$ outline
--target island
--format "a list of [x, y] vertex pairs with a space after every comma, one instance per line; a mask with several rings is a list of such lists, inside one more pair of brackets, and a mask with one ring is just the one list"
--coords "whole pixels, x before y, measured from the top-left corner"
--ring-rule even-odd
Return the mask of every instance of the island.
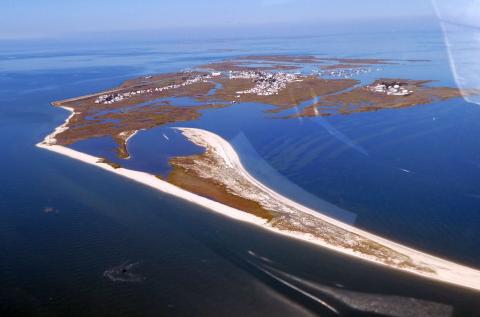
[[[480, 290], [480, 271], [393, 242], [327, 216], [320, 210], [312, 210], [276, 192], [251, 175], [244, 167], [234, 148], [222, 137], [204, 129], [183, 127], [181, 123], [197, 120], [206, 111], [237, 106], [247, 107], [249, 103], [266, 104], [265, 115], [273, 119], [290, 120], [296, 117], [307, 117], [341, 115], [425, 105], [437, 100], [444, 100], [462, 96], [457, 88], [431, 85], [431, 79], [386, 78], [380, 77], [366, 84], [355, 76], [359, 74], [370, 73], [390, 65], [404, 65], [418, 61], [412, 60], [359, 59], [309, 56], [305, 55], [249, 55], [209, 63], [175, 73], [151, 75], [129, 80], [112, 89], [89, 95], [53, 102], [54, 106], [63, 108], [71, 112], [66, 121], [43, 140], [38, 146], [82, 161], [134, 180], [138, 182], [203, 206], [229, 217], [254, 224], [273, 232], [312, 243], [371, 262], [436, 280]], [[103, 157], [96, 157], [69, 147], [79, 141], [100, 137], [110, 137], [116, 142], [118, 158], [129, 160], [127, 143], [139, 130], [146, 130], [172, 123], [189, 141], [203, 149], [203, 154], [170, 157], [169, 163], [172, 168], [168, 176], [164, 177], [126, 168]], [[182, 104], [182, 97], [187, 97], [195, 103]], [[296, 114], [281, 114], [297, 107]]]

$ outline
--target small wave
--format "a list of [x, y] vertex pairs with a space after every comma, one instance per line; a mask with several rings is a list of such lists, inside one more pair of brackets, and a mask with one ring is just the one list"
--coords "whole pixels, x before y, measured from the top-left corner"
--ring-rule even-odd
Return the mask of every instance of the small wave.
[[145, 280], [145, 277], [139, 274], [134, 272], [135, 268], [141, 263], [139, 262], [131, 262], [127, 261], [119, 265], [112, 267], [104, 271], [103, 275], [109, 279], [114, 282], [141, 282]]

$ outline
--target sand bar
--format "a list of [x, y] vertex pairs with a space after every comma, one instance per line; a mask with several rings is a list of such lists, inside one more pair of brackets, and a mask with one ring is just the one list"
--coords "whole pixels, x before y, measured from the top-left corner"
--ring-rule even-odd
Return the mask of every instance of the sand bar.
[[[55, 135], [63, 131], [67, 127], [71, 114], [64, 124], [56, 129], [41, 142], [37, 146], [96, 166], [169, 194], [176, 196], [234, 219], [254, 224], [273, 232], [318, 245], [365, 260], [425, 277], [431, 279], [469, 288], [480, 291], [480, 271], [443, 259], [427, 254], [380, 237], [343, 223], [297, 203], [288, 198], [283, 196], [267, 187], [248, 173], [243, 166], [238, 155], [230, 144], [225, 140], [217, 135], [202, 129], [181, 128], [181, 130], [192, 142], [205, 144], [224, 160], [226, 164], [238, 170], [244, 181], [261, 190], [274, 198], [277, 202], [322, 220], [334, 226], [355, 234], [409, 257], [414, 263], [431, 269], [431, 271], [417, 270], [408, 267], [404, 268], [382, 262], [367, 254], [332, 244], [308, 234], [295, 231], [281, 230], [270, 225], [266, 220], [182, 189], [145, 172], [135, 171], [123, 168], [115, 168], [105, 163], [99, 163], [100, 158], [90, 155], [59, 145], [55, 145]], [[64, 108], [68, 110], [74, 113], [72, 108]]]

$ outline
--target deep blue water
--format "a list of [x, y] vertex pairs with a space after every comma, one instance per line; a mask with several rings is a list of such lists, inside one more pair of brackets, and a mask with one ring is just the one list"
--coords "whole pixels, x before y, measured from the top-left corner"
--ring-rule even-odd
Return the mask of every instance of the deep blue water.
[[[462, 314], [478, 314], [478, 294], [392, 271], [268, 233], [258, 228], [236, 222], [95, 168], [37, 148], [35, 144], [65, 120], [67, 112], [50, 106], [50, 102], [114, 87], [126, 79], [136, 76], [182, 69], [229, 56], [263, 53], [325, 54], [329, 56], [433, 60], [408, 66], [396, 65], [365, 75], [365, 82], [378, 75], [437, 80], [436, 85], [454, 85], [440, 34], [407, 32], [395, 35], [378, 33], [291, 39], [265, 39], [122, 44], [93, 48], [78, 44], [48, 44], [33, 42], [17, 47], [0, 47], [0, 142], [2, 146], [0, 172], [0, 308], [2, 315], [239, 315], [306, 315], [323, 312], [325, 308], [271, 278], [267, 271], [306, 288], [295, 277], [318, 286], [312, 293], [347, 313], [353, 308], [327, 294], [324, 288], [352, 299], [368, 294], [380, 301], [391, 294], [399, 297], [389, 304], [392, 312], [405, 307], [400, 298], [425, 300], [424, 307], [438, 307], [439, 302]], [[480, 181], [480, 107], [458, 99], [399, 110], [389, 110], [353, 115], [283, 120], [265, 112], [270, 106], [254, 104], [238, 104], [228, 108], [203, 111], [202, 119], [181, 125], [206, 128], [230, 140], [251, 172], [273, 187], [311, 206], [326, 207], [329, 213], [373, 232], [438, 255], [479, 267]], [[180, 153], [185, 156], [200, 151], [167, 126], [137, 133], [128, 144], [132, 159], [122, 163], [128, 167], [163, 174], [168, 172], [168, 156]], [[143, 279], [139, 282], [115, 282], [103, 276], [104, 271], [127, 262], [137, 264], [135, 271]], [[105, 137], [74, 146], [115, 159], [114, 143]]]

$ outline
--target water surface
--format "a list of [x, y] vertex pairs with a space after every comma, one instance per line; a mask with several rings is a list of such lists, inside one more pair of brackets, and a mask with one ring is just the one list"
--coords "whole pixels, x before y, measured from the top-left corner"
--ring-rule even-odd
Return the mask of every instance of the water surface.
[[[2, 147], [0, 170], [0, 310], [3, 315], [113, 315], [117, 316], [154, 315], [305, 315], [328, 313], [327, 308], [292, 289], [275, 277], [296, 285], [345, 312], [361, 308], [358, 299], [367, 294], [386, 304], [393, 313], [406, 307], [402, 299], [424, 300], [420, 306], [463, 315], [478, 315], [478, 293], [393, 271], [273, 234], [247, 224], [237, 222], [96, 168], [33, 146], [64, 121], [69, 113], [51, 106], [50, 102], [111, 88], [132, 77], [193, 67], [198, 64], [243, 54], [273, 53], [325, 54], [342, 57], [403, 58], [430, 59], [431, 63], [416, 63], [408, 68], [384, 69], [383, 75], [416, 79], [435, 78], [438, 85], [454, 85], [440, 35], [433, 34], [424, 42], [425, 34], [397, 34], [395, 41], [387, 34], [375, 33], [342, 38], [332, 35], [299, 39], [267, 39], [172, 43], [119, 44], [105, 49], [89, 49], [80, 43], [51, 46], [32, 43], [27, 47], [0, 49], [0, 140]], [[480, 267], [478, 226], [479, 222], [480, 109], [461, 98], [407, 109], [322, 118], [291, 120], [272, 119], [264, 112], [270, 106], [257, 104], [240, 104], [227, 108], [204, 111], [200, 120], [181, 125], [206, 128], [230, 140], [248, 167], [255, 171], [255, 160], [247, 157], [253, 153], [287, 182], [312, 195], [298, 198], [312, 205], [328, 203], [337, 208], [331, 212], [363, 228], [420, 249], [474, 266]], [[174, 153], [193, 154], [199, 151], [167, 126], [137, 133], [128, 146], [133, 158], [123, 163], [134, 169], [141, 169], [160, 174], [168, 172], [168, 157]], [[103, 273], [126, 263], [136, 263], [133, 273], [141, 277], [137, 282], [114, 282]], [[114, 159], [114, 143], [107, 138], [86, 141], [84, 151], [103, 151], [104, 156]], [[288, 195], [293, 195], [292, 186], [277, 184], [260, 170], [256, 172], [264, 182]], [[214, 48], [228, 48], [232, 51], [219, 51]]]

